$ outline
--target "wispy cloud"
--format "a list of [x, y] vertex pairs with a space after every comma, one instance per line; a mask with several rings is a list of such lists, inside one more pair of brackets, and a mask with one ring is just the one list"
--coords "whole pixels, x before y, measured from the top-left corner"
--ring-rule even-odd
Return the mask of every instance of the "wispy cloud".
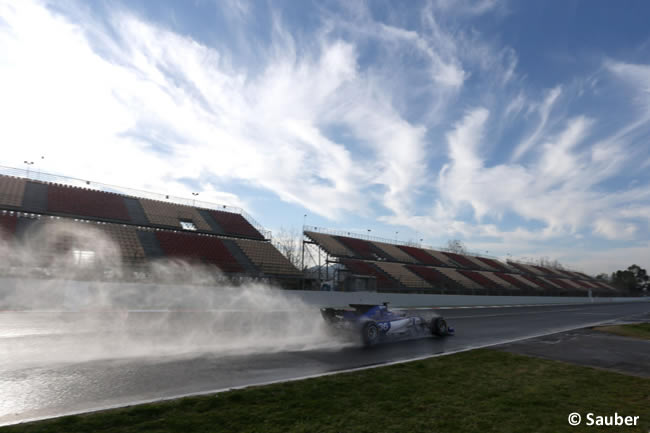
[[[503, 16], [508, 8], [500, 1], [454, 2], [439, 0], [417, 5], [417, 14], [408, 15], [399, 10], [377, 15], [370, 4], [346, 2], [320, 5], [312, 29], [300, 28], [280, 11], [268, 5], [268, 27], [260, 31], [259, 4], [237, 0], [219, 3], [242, 47], [202, 42], [123, 6], [101, 11], [73, 2], [54, 5], [33, 1], [0, 1], [0, 119], [1, 163], [11, 165], [46, 154], [47, 170], [113, 183], [183, 195], [201, 189], [203, 199], [248, 207], [249, 197], [232, 193], [232, 185], [251, 187], [328, 219], [359, 227], [359, 216], [412, 229], [431, 239], [457, 235], [492, 250], [558, 249], [548, 241], [568, 239], [644, 241], [648, 238], [647, 208], [650, 204], [647, 173], [650, 125], [650, 66], [607, 58], [586, 76], [538, 85], [527, 79], [517, 52], [497, 36], [482, 34], [476, 20]], [[627, 99], [609, 112], [596, 109], [622, 93]]]
[[[3, 141], [16, 144], [3, 157], [8, 160], [20, 160], [27, 153], [48, 152], [49, 166], [61, 171], [114, 180], [116, 171], [121, 173], [119, 182], [141, 187], [187, 190], [181, 179], [199, 177], [204, 185], [216, 185], [225, 180], [240, 180], [271, 191], [283, 199], [335, 219], [341, 211], [364, 212], [369, 200], [363, 193], [364, 185], [382, 184], [386, 187], [385, 202], [388, 207], [397, 207], [411, 185], [422, 175], [423, 128], [408, 123], [394, 110], [382, 89], [373, 85], [372, 76], [359, 70], [355, 46], [339, 39], [325, 40], [306, 54], [297, 55], [296, 40], [277, 23], [270, 59], [260, 74], [252, 76], [228, 66], [220, 52], [122, 11], [111, 16], [97, 47], [88, 41], [90, 19], [74, 23], [38, 5], [25, 3], [17, 7], [4, 6], [2, 13], [12, 32], [3, 32], [2, 49], [11, 69], [3, 82], [4, 114], [13, 126], [3, 131]], [[324, 133], [327, 127], [344, 126], [356, 140], [366, 144], [366, 152], [355, 155]], [[394, 145], [385, 147], [387, 138]]]
[[556, 101], [561, 95], [561, 87], [555, 87], [549, 91], [543, 102], [534, 110], [539, 113], [539, 122], [532, 134], [518, 145], [513, 153], [512, 160], [516, 161], [522, 157], [533, 146], [539, 141], [547, 125], [551, 111]]

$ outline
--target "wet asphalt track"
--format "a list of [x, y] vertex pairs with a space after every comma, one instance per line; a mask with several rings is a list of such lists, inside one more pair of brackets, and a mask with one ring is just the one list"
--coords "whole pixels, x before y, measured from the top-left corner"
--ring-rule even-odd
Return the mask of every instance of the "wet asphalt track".
[[0, 312], [0, 323], [7, 331], [0, 341], [0, 425], [33, 419], [196, 393], [333, 372], [433, 355], [489, 345], [591, 325], [600, 322], [647, 316], [650, 311], [650, 303], [621, 304], [462, 309], [439, 310], [457, 330], [457, 335], [446, 339], [430, 338], [392, 343], [366, 349], [348, 345], [306, 350], [285, 350], [274, 353], [262, 353], [243, 355], [225, 355], [207, 348], [191, 353], [151, 357], [144, 356], [75, 362], [67, 361], [50, 361], [46, 355], [26, 363], [1, 361], [10, 358], [12, 351], [31, 344], [46, 345], [48, 339], [65, 338], [66, 328], [53, 335], [39, 335], [37, 340], [23, 330], [26, 314], [38, 314]]

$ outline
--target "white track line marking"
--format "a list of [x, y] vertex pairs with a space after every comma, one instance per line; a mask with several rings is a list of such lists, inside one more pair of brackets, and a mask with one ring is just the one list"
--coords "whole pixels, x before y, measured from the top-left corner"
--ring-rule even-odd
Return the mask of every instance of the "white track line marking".
[[521, 341], [573, 330], [597, 326], [646, 313], [635, 313], [630, 315], [574, 326], [550, 329], [536, 334], [510, 339], [500, 340], [495, 342], [463, 348], [454, 351], [432, 354], [401, 360], [393, 361], [365, 366], [313, 374], [292, 378], [269, 381], [199, 392], [182, 394], [166, 397], [154, 399], [141, 400], [128, 403], [105, 406], [83, 411], [75, 411], [52, 416], [38, 417], [4, 424], [0, 423], [0, 426], [5, 426], [37, 421], [48, 419], [54, 419], [74, 415], [86, 414], [150, 403], [169, 401], [186, 397], [199, 396], [218, 394], [230, 391], [275, 384], [291, 382], [340, 374], [354, 372], [417, 361], [437, 357], [461, 353], [473, 350]]

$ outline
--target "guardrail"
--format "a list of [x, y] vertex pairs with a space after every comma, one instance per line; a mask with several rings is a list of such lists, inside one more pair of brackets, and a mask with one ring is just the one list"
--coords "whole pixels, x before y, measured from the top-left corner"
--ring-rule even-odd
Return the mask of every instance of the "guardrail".
[[308, 305], [319, 306], [346, 307], [350, 304], [380, 304], [388, 301], [392, 307], [425, 307], [494, 306], [579, 304], [625, 302], [650, 302], [650, 297], [639, 298], [625, 297], [563, 297], [541, 296], [501, 296], [465, 295], [413, 294], [363, 292], [343, 292], [291, 291], [289, 296], [295, 296]]
[[[102, 305], [86, 304], [85, 308], [106, 308], [110, 307], [129, 308], [174, 308], [188, 307], [182, 303], [190, 299], [189, 294], [194, 292], [208, 296], [219, 293], [223, 287], [207, 285], [193, 285], [182, 282], [172, 284], [145, 282], [80, 281], [74, 280], [0, 277], [0, 307], [7, 309], [11, 307], [50, 309], [65, 307], [85, 298], [100, 300]], [[345, 307], [352, 303], [371, 304], [379, 304], [388, 301], [392, 307], [432, 307], [542, 305], [607, 303], [620, 302], [650, 302], [650, 297], [637, 298], [627, 297], [593, 297], [505, 296], [413, 294], [393, 293], [309, 291], [273, 289], [262, 281], [251, 280], [250, 284], [260, 284], [259, 290], [268, 291], [282, 299], [295, 300], [290, 304], [296, 308]], [[195, 308], [204, 308], [206, 304], [205, 299], [199, 296], [192, 301]]]

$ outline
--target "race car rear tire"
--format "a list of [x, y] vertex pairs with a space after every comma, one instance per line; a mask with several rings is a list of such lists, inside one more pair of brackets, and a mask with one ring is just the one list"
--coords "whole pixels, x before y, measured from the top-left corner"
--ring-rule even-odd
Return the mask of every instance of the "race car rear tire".
[[374, 321], [369, 321], [364, 324], [361, 330], [361, 335], [364, 346], [369, 346], [375, 344], [379, 341], [380, 333], [379, 328]]
[[446, 322], [442, 317], [438, 317], [432, 320], [431, 330], [433, 334], [439, 336], [443, 336], [447, 335], [448, 331], [448, 327]]
[[334, 322], [335, 320], [335, 312], [333, 308], [322, 308], [321, 311], [322, 318], [324, 319], [326, 323], [330, 324]]

